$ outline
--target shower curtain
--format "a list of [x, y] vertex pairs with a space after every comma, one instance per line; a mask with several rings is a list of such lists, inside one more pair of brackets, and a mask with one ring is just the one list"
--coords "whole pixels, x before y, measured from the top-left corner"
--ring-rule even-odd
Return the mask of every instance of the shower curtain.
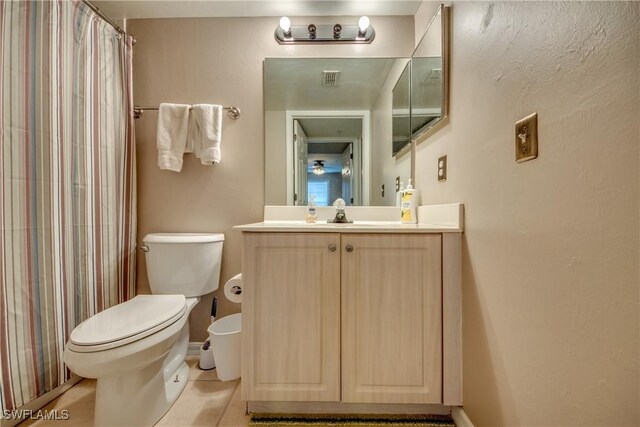
[[60, 385], [71, 377], [62, 360], [64, 346], [75, 326], [88, 317], [133, 296], [135, 283], [135, 153], [133, 130], [131, 69], [132, 38], [120, 35], [81, 1], [1, 1], [0, 6], [0, 299], [0, 398], [3, 411], [17, 408]]

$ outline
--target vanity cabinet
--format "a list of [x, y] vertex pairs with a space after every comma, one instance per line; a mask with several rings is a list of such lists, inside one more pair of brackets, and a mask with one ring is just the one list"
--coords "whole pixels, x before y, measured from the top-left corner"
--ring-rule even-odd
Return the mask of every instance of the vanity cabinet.
[[443, 308], [442, 288], [443, 268], [442, 233], [415, 233], [243, 232], [243, 318], [242, 385], [243, 399], [248, 401], [281, 402], [406, 403], [443, 403]]
[[342, 401], [353, 403], [441, 403], [442, 373], [441, 235], [437, 234], [342, 234], [341, 281]]
[[340, 249], [340, 235], [333, 233], [244, 233], [243, 272], [243, 332], [242, 369], [244, 400], [281, 401], [340, 401]]

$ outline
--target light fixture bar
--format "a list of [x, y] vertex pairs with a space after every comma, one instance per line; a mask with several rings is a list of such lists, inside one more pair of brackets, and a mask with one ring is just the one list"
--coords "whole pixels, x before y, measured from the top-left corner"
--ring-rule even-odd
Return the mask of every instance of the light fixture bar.
[[[358, 25], [342, 25], [338, 24], [324, 25], [318, 25], [311, 24], [307, 25], [291, 25], [289, 31], [290, 35], [285, 33], [280, 26], [277, 27], [274, 35], [277, 42], [284, 45], [289, 44], [324, 43], [370, 44], [375, 37], [375, 30], [370, 25], [363, 33]], [[312, 31], [314, 27], [316, 31]]]

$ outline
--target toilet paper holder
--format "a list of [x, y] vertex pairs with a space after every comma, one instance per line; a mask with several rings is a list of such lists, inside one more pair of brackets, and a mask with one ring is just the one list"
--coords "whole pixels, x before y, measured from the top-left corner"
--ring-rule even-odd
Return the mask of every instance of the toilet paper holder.
[[224, 286], [224, 294], [226, 298], [230, 301], [234, 303], [242, 303], [242, 290], [243, 284], [241, 272], [227, 281]]

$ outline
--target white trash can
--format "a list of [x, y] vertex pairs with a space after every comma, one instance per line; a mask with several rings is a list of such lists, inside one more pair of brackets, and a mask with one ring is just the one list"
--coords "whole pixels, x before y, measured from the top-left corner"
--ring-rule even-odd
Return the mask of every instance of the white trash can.
[[241, 377], [241, 313], [230, 315], [216, 321], [209, 326], [208, 331], [210, 337], [218, 378], [223, 381], [230, 381]]

